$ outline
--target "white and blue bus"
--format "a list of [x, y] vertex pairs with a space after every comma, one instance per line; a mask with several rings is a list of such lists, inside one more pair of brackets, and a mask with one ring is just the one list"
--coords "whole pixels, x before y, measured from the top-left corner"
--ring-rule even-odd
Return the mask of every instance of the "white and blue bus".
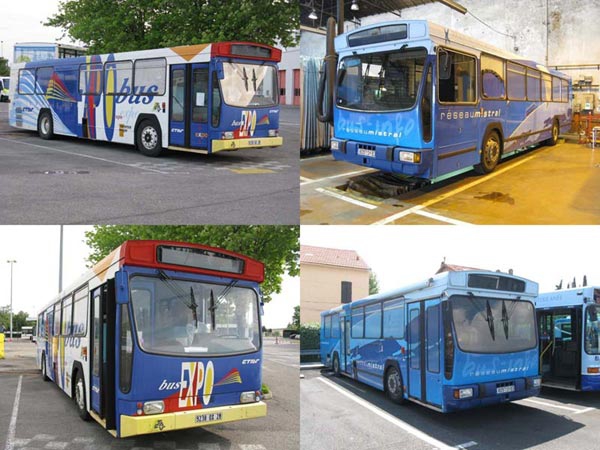
[[533, 301], [539, 291], [537, 283], [505, 273], [482, 271], [458, 271], [441, 273], [423, 282], [349, 303], [321, 313], [320, 349], [322, 362], [337, 374], [345, 375], [385, 392], [391, 400], [400, 403], [410, 400], [442, 412], [447, 412], [500, 403], [537, 395], [540, 389], [535, 309]]
[[543, 386], [585, 391], [600, 391], [600, 325], [598, 315], [600, 311], [600, 287], [589, 286], [555, 291], [540, 294], [536, 301], [537, 318], [539, 327], [540, 364]]
[[208, 154], [228, 150], [279, 146], [283, 143], [279, 133], [279, 119], [277, 62], [281, 60], [281, 50], [265, 45], [243, 42], [223, 42], [218, 43], [39, 61], [15, 64], [11, 68], [11, 104], [9, 112], [9, 125], [28, 130], [37, 130], [42, 139], [51, 139], [55, 134], [134, 145], [145, 155], [158, 157], [165, 149]]
[[[334, 129], [331, 148], [334, 158], [383, 171], [435, 182], [475, 168], [480, 173], [492, 172], [502, 158], [541, 142], [556, 145], [559, 134], [569, 129], [572, 117], [569, 93], [570, 81], [565, 75], [536, 63], [444, 27], [422, 20], [403, 20], [366, 26], [338, 36], [329, 47], [320, 89], [320, 120], [333, 123]], [[329, 36], [333, 35], [333, 27], [329, 27]]]

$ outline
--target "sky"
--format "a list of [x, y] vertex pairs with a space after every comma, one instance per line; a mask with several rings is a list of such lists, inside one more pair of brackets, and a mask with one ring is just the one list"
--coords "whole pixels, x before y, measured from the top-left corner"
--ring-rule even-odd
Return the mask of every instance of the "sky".
[[41, 24], [58, 11], [58, 6], [59, 0], [21, 0], [15, 1], [3, 0], [0, 12], [0, 39], [2, 43], [0, 52], [0, 56], [7, 58], [12, 64], [13, 54], [13, 47], [16, 42], [59, 42], [68, 44], [72, 43], [69, 38], [62, 38], [62, 31], [56, 28], [46, 27]]
[[[58, 279], [60, 226], [0, 226], [0, 306], [10, 305], [10, 265], [7, 260], [17, 260], [13, 265], [13, 312], [25, 311], [34, 318], [44, 306], [49, 303], [58, 292]], [[85, 242], [85, 231], [92, 230], [92, 226], [64, 226], [63, 233], [64, 242], [63, 261], [63, 288], [66, 288], [88, 270], [87, 261], [90, 251]], [[284, 276], [281, 293], [272, 295], [272, 301], [264, 306], [263, 324], [268, 328], [284, 328], [292, 319], [294, 306], [299, 304], [299, 277]]]
[[515, 275], [532, 280], [539, 283], [540, 292], [552, 291], [562, 278], [564, 288], [576, 277], [577, 286], [582, 285], [583, 275], [587, 276], [588, 285], [600, 285], [600, 227], [582, 226], [387, 226], [301, 226], [301, 244], [332, 248], [356, 250], [378, 277], [381, 293], [429, 278], [435, 273], [444, 259], [446, 263], [506, 272], [512, 268]]

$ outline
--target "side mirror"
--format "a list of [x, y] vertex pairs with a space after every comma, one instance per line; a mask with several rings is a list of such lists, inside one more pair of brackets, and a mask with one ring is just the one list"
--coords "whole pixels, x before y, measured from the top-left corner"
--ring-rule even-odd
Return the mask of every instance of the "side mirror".
[[439, 78], [442, 80], [449, 80], [451, 73], [451, 69], [452, 59], [448, 52], [441, 50], [439, 54], [439, 68], [438, 66]]
[[128, 302], [127, 274], [122, 271], [118, 271], [115, 276], [115, 280], [116, 302], [118, 304], [127, 304]]
[[218, 61], [216, 64], [216, 66], [215, 70], [217, 74], [217, 78], [220, 80], [223, 80], [225, 76], [224, 75], [223, 63], [222, 61]]

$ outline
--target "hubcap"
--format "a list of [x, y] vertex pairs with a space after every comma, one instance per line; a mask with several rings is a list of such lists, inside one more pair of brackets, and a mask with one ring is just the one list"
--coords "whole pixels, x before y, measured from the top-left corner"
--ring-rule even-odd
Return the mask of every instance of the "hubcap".
[[83, 388], [83, 380], [79, 379], [76, 386], [76, 402], [78, 406], [81, 410], [85, 409], [84, 395]]
[[494, 163], [497, 159], [499, 155], [500, 148], [498, 142], [494, 138], [490, 138], [486, 143], [485, 151], [485, 155], [486, 163], [490, 164]]
[[398, 374], [396, 370], [391, 370], [388, 376], [388, 391], [393, 394], [397, 394], [398, 393], [399, 385], [400, 383]]
[[42, 131], [44, 134], [48, 134], [49, 130], [49, 121], [48, 117], [44, 117], [41, 124], [42, 126]]
[[334, 358], [334, 371], [337, 373], [339, 369], [339, 363], [338, 358]]
[[142, 143], [145, 148], [151, 150], [155, 148], [157, 144], [158, 140], [158, 134], [156, 130], [150, 126], [146, 126], [142, 131]]
[[553, 139], [555, 142], [558, 138], [558, 127], [555, 125], [553, 128]]

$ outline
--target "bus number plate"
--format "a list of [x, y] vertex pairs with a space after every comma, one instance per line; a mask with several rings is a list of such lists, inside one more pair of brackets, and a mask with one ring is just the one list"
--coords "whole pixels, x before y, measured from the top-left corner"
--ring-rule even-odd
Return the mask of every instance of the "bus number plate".
[[502, 394], [512, 392], [516, 391], [514, 385], [509, 385], [507, 386], [497, 387], [497, 394]]
[[203, 423], [217, 421], [222, 419], [222, 413], [211, 413], [213, 414], [208, 414], [196, 415], [195, 420], [196, 423]]
[[358, 154], [358, 155], [371, 157], [375, 157], [376, 155], [376, 151], [374, 150], [359, 148], [357, 152]]

